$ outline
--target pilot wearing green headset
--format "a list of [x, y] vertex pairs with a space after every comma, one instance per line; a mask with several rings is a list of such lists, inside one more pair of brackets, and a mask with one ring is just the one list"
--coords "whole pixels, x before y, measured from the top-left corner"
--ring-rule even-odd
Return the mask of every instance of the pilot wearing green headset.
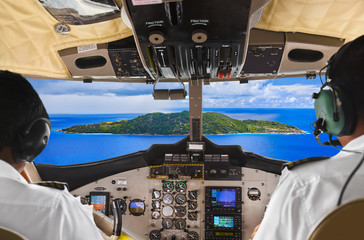
[[[325, 216], [340, 204], [356, 199], [364, 197], [364, 168], [360, 166], [364, 160], [364, 35], [342, 46], [336, 54], [332, 56], [327, 65], [322, 70], [326, 69], [325, 81], [319, 92], [312, 95], [315, 100], [315, 110], [317, 121], [313, 124], [315, 128], [314, 134], [319, 144], [336, 146], [340, 145], [344, 146], [339, 153], [332, 157], [319, 157], [300, 160], [296, 162], [287, 164], [283, 171], [276, 189], [271, 199], [263, 220], [252, 236], [255, 240], [306, 240]], [[321, 133], [328, 133], [330, 142], [320, 143], [319, 137]], [[339, 140], [332, 140], [332, 136], [337, 136]]]

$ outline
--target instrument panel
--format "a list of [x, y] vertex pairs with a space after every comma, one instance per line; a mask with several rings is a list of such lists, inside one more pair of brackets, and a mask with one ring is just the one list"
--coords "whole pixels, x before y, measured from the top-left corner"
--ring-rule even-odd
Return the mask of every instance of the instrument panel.
[[219, 180], [194, 179], [181, 176], [177, 178], [171, 178], [166, 175], [161, 175], [157, 178], [151, 178], [153, 166], [136, 169], [116, 174], [91, 183], [74, 190], [72, 194], [86, 198], [89, 203], [94, 205], [94, 208], [105, 213], [111, 217], [109, 209], [110, 200], [118, 198], [123, 200], [125, 208], [122, 220], [123, 224], [122, 229], [125, 234], [133, 239], [169, 240], [220, 239], [248, 239], [255, 226], [261, 222], [267, 204], [278, 182], [279, 176], [259, 170], [242, 167], [238, 171], [240, 176], [238, 180]]

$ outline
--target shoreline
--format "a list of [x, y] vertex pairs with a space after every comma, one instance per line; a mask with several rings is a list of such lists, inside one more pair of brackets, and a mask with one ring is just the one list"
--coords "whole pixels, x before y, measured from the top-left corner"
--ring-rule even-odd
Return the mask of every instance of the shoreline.
[[[55, 131], [58, 132], [65, 134], [70, 134], [89, 135], [113, 135], [132, 136], [188, 136], [188, 134], [126, 134], [106, 133], [87, 133], [69, 132], [65, 132], [60, 129], [56, 129]], [[238, 135], [306, 135], [310, 134], [309, 132], [301, 130], [304, 132], [302, 133], [233, 133], [213, 134], [202, 134], [205, 136], [222, 136], [227, 135], [225, 136]]]

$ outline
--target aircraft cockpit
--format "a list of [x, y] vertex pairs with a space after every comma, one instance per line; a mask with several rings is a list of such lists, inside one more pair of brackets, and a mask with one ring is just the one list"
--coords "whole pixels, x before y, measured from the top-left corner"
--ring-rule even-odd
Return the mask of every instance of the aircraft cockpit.
[[[317, 13], [317, 6], [309, 1], [302, 6], [299, 1], [285, 0], [128, 0], [84, 0], [64, 1], [31, 0], [14, 2], [6, 0], [1, 3], [0, 46], [0, 68], [18, 72], [29, 78], [58, 79], [88, 83], [101, 82], [139, 83], [149, 85], [154, 100], [189, 100], [189, 135], [174, 144], [151, 144], [148, 149], [122, 156], [89, 163], [62, 166], [39, 163], [34, 167], [42, 180], [67, 182], [73, 195], [80, 196], [83, 203], [93, 205], [94, 209], [113, 219], [112, 202], [118, 200], [122, 219], [122, 231], [126, 239], [175, 240], [248, 240], [256, 225], [260, 223], [270, 199], [278, 182], [282, 167], [286, 162], [246, 151], [240, 145], [218, 145], [203, 135], [203, 88], [214, 82], [236, 82], [243, 85], [256, 80], [297, 77], [316, 78], [327, 61], [346, 41], [358, 36], [358, 32], [364, 32], [364, 23], [354, 28], [355, 14], [346, 19], [346, 25], [340, 21], [340, 4], [326, 5], [319, 0], [327, 15]], [[330, 23], [336, 16], [338, 20]]]

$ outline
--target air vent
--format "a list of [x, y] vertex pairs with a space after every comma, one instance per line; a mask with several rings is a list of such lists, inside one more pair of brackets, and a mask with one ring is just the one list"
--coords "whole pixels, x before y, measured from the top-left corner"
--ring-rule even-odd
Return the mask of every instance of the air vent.
[[107, 60], [102, 56], [88, 56], [86, 57], [79, 58], [75, 61], [75, 65], [80, 69], [90, 69], [94, 68], [103, 67], [107, 62]]
[[322, 52], [314, 50], [304, 49], [294, 49], [290, 51], [288, 55], [289, 60], [295, 62], [315, 62], [321, 60], [323, 57], [324, 56]]

